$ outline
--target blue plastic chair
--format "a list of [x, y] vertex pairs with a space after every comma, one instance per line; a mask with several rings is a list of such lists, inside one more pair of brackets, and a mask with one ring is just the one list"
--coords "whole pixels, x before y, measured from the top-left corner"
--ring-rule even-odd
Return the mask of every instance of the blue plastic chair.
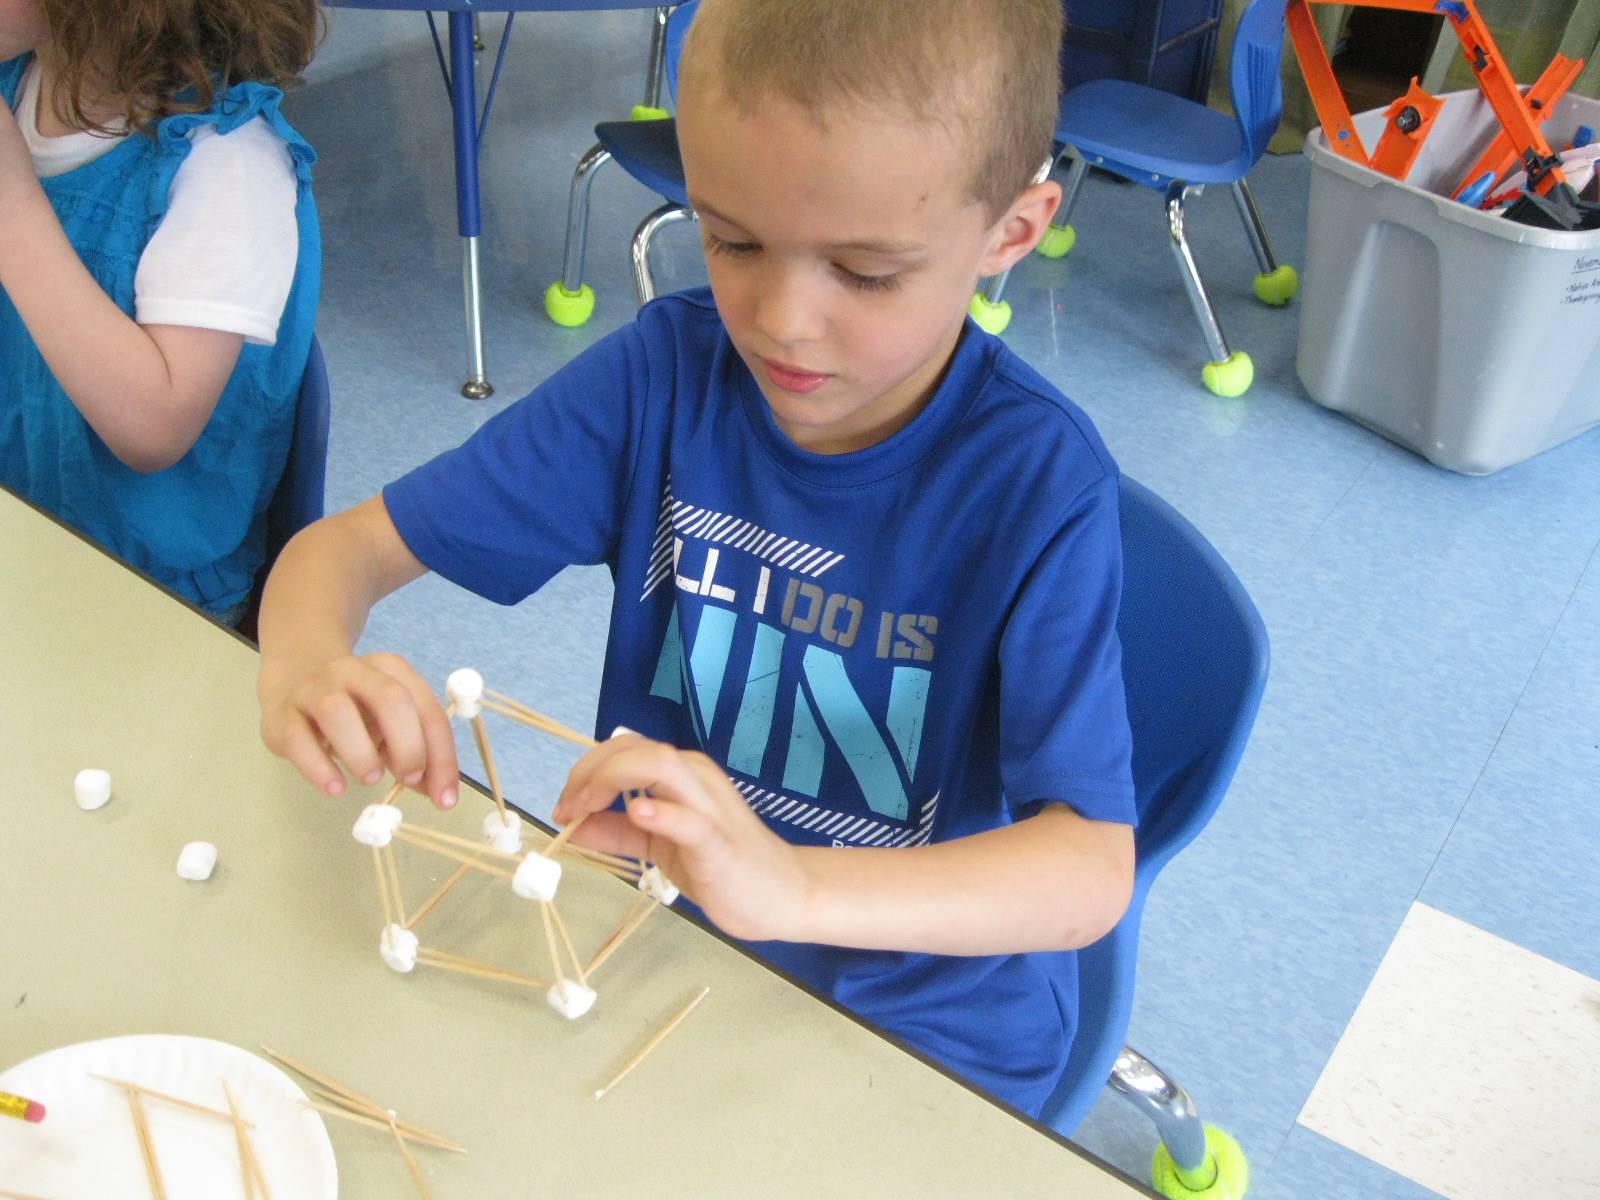
[[331, 419], [331, 397], [325, 361], [318, 340], [313, 336], [298, 398], [294, 426], [284, 472], [272, 496], [266, 514], [266, 558], [256, 577], [246, 612], [239, 625], [239, 630], [254, 641], [260, 602], [268, 573], [287, 543], [299, 531], [324, 516], [326, 465]]
[[[1280, 67], [1284, 37], [1286, 0], [1255, 0], [1239, 19], [1229, 70], [1235, 117], [1167, 92], [1123, 80], [1096, 79], [1069, 90], [1062, 99], [1056, 140], [1073, 154], [1060, 209], [1039, 250], [1049, 258], [1068, 254], [1077, 237], [1069, 222], [1081, 185], [1092, 165], [1165, 194], [1168, 231], [1211, 357], [1201, 373], [1205, 386], [1220, 396], [1242, 395], [1253, 381], [1254, 367], [1247, 353], [1230, 350], [1183, 232], [1185, 203], [1207, 184], [1229, 184], [1260, 268], [1253, 287], [1259, 300], [1273, 306], [1288, 304], [1298, 289], [1295, 268], [1277, 263], [1245, 178], [1263, 154], [1282, 114]], [[996, 276], [973, 302], [973, 318], [992, 332], [999, 332], [1009, 320], [1009, 307], [1001, 299], [1007, 276]]]
[[1133, 771], [1139, 816], [1134, 890], [1127, 913], [1108, 936], [1079, 952], [1079, 1026], [1063, 1075], [1041, 1118], [1055, 1129], [1070, 1135], [1108, 1082], [1154, 1120], [1162, 1140], [1153, 1166], [1154, 1183], [1164, 1196], [1233, 1199], [1243, 1195], [1248, 1173], [1242, 1151], [1223, 1131], [1202, 1124], [1184, 1090], [1124, 1043], [1131, 1012], [1139, 935], [1146, 898], [1157, 875], [1206, 826], [1229, 786], [1256, 716], [1268, 673], [1269, 643], [1261, 618], [1237, 577], [1196, 528], [1147, 488], [1123, 476], [1119, 502], [1124, 561], [1124, 587], [1118, 627], [1133, 744]]
[[[571, 183], [562, 277], [546, 289], [544, 300], [547, 315], [557, 324], [572, 327], [584, 325], [594, 313], [595, 293], [584, 281], [591, 188], [596, 172], [613, 159], [634, 179], [665, 198], [666, 203], [649, 214], [635, 231], [631, 252], [636, 298], [641, 306], [655, 296], [656, 288], [650, 264], [650, 247], [661, 228], [696, 217], [688, 204], [675, 126], [671, 118], [640, 120], [637, 112], [633, 121], [601, 123], [595, 127], [596, 144], [579, 161]], [[672, 97], [676, 95], [677, 67], [685, 37], [699, 0], [690, 0], [685, 4], [657, 10], [662, 32], [654, 52], [660, 55], [659, 70]]]

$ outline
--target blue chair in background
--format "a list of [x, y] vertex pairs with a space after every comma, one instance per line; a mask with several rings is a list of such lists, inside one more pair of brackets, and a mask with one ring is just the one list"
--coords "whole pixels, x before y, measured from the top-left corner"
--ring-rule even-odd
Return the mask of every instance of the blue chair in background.
[[[543, 299], [547, 315], [557, 324], [574, 328], [585, 324], [593, 314], [596, 294], [584, 281], [591, 188], [596, 172], [613, 159], [632, 177], [668, 201], [648, 215], [635, 232], [631, 250], [636, 296], [641, 306], [656, 295], [650, 264], [650, 248], [656, 234], [667, 225], [695, 218], [687, 200], [674, 122], [663, 110], [635, 111], [632, 121], [602, 123], [595, 127], [596, 144], [580, 159], [571, 182], [562, 278], [548, 286]], [[652, 43], [653, 81], [665, 80], [669, 94], [675, 98], [678, 60], [697, 0], [656, 10], [658, 35]], [[659, 95], [659, 82], [651, 84]]]
[[[1062, 99], [1056, 138], [1072, 155], [1060, 210], [1038, 249], [1049, 258], [1068, 254], [1077, 237], [1069, 222], [1081, 185], [1092, 165], [1164, 193], [1168, 232], [1210, 355], [1201, 377], [1211, 392], [1230, 398], [1246, 392], [1255, 371], [1248, 354], [1229, 348], [1184, 234], [1185, 203], [1208, 183], [1230, 185], [1260, 270], [1253, 287], [1259, 300], [1273, 306], [1288, 304], [1298, 289], [1295, 268], [1277, 263], [1245, 177], [1262, 156], [1282, 114], [1280, 67], [1284, 37], [1286, 0], [1255, 0], [1241, 17], [1233, 43], [1229, 74], [1235, 117], [1168, 92], [1122, 80], [1096, 79], [1069, 90]], [[973, 301], [972, 314], [981, 326], [998, 333], [1009, 322], [1010, 310], [1002, 299], [1006, 276], [996, 276]]]
[[1124, 475], [1119, 498], [1125, 584], [1118, 626], [1133, 746], [1133, 771], [1139, 817], [1134, 891], [1127, 913], [1108, 936], [1079, 952], [1079, 1028], [1059, 1085], [1042, 1113], [1042, 1121], [1070, 1136], [1108, 1082], [1154, 1120], [1162, 1140], [1152, 1167], [1156, 1190], [1169, 1197], [1239, 1200], [1247, 1186], [1248, 1168], [1239, 1145], [1219, 1129], [1202, 1124], [1187, 1093], [1124, 1042], [1131, 1012], [1139, 935], [1146, 898], [1157, 875], [1206, 826], [1229, 786], [1257, 714], [1268, 671], [1268, 638], [1261, 618], [1237, 577], [1200, 532], [1154, 493]]
[[331, 418], [331, 397], [325, 361], [318, 340], [313, 336], [298, 398], [290, 447], [283, 474], [269, 503], [266, 515], [266, 554], [238, 629], [249, 639], [256, 640], [260, 602], [268, 573], [290, 539], [299, 531], [324, 516], [326, 467]]

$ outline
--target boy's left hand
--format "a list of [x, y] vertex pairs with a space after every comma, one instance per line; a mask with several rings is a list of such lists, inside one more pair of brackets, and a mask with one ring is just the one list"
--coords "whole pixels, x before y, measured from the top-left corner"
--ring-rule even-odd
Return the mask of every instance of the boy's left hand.
[[[554, 818], [563, 825], [590, 814], [571, 840], [592, 848], [652, 861], [724, 931], [743, 940], [778, 940], [803, 917], [811, 885], [797, 851], [768, 830], [712, 759], [635, 735], [619, 735], [601, 744], [575, 765], [554, 810]], [[618, 794], [644, 793], [627, 800], [626, 813], [607, 811]]]

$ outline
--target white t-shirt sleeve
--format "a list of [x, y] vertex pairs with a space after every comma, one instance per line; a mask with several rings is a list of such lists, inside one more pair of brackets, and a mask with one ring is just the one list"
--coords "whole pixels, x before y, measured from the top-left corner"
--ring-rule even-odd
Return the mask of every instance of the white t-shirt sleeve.
[[141, 256], [135, 276], [135, 318], [138, 323], [188, 326], [240, 333], [249, 342], [272, 345], [293, 280], [299, 246], [296, 218], [297, 183], [288, 147], [259, 116], [224, 136], [210, 124], [191, 133], [192, 149], [175, 174], [166, 213]]

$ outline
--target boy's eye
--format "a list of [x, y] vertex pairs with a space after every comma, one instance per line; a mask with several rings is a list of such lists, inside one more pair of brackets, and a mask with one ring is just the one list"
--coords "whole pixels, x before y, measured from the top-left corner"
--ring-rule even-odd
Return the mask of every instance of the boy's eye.
[[852, 271], [845, 267], [836, 265], [836, 269], [849, 287], [864, 291], [888, 291], [900, 287], [901, 277], [898, 272], [881, 275], [865, 275]]
[[735, 242], [720, 237], [708, 230], [703, 230], [703, 237], [706, 248], [713, 253], [728, 255], [734, 257], [743, 257], [755, 253], [759, 248], [756, 244], [745, 242]]

